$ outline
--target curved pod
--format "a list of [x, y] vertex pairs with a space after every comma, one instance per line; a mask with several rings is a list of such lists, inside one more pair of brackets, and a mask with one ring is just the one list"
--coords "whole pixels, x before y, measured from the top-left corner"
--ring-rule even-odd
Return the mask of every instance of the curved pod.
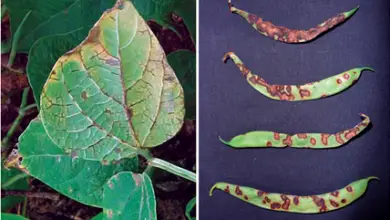
[[209, 194], [211, 197], [215, 188], [226, 192], [233, 196], [256, 206], [266, 209], [278, 211], [310, 214], [327, 212], [340, 209], [350, 204], [362, 196], [365, 192], [367, 190], [368, 182], [373, 179], [380, 180], [376, 177], [371, 176], [366, 178], [355, 181], [342, 188], [335, 191], [317, 195], [304, 196], [273, 193], [269, 193], [256, 189], [223, 182], [216, 183], [211, 189]]
[[289, 43], [302, 43], [314, 40], [320, 35], [330, 30], [340, 24], [344, 22], [348, 19], [358, 10], [359, 6], [349, 11], [341, 13], [325, 21], [313, 28], [306, 30], [301, 30], [291, 29], [281, 26], [277, 26], [270, 22], [264, 20], [260, 17], [256, 15], [247, 12], [234, 7], [230, 0], [228, 2], [229, 9], [231, 12], [239, 15], [246, 19], [248, 23], [260, 33], [263, 35], [282, 42]]
[[295, 101], [311, 100], [323, 98], [339, 93], [353, 85], [359, 78], [362, 72], [366, 70], [374, 71], [372, 68], [368, 67], [355, 68], [319, 81], [307, 83], [302, 85], [280, 85], [267, 83], [264, 79], [253, 73], [247, 68], [236, 54], [232, 52], [229, 52], [224, 55], [223, 60], [225, 63], [229, 58], [232, 59], [246, 79], [249, 84], [255, 89], [265, 96], [274, 100]]
[[254, 131], [244, 134], [236, 136], [229, 141], [224, 141], [221, 137], [220, 139], [223, 143], [230, 146], [234, 148], [245, 148], [266, 147], [270, 147], [281, 148], [289, 146], [295, 148], [325, 149], [335, 148], [343, 145], [347, 143], [352, 139], [357, 136], [367, 128], [370, 123], [370, 118], [366, 115], [360, 114], [363, 119], [361, 122], [352, 128], [344, 130], [334, 134], [318, 133], [302, 133], [291, 135], [283, 133], [274, 132], [268, 131]]

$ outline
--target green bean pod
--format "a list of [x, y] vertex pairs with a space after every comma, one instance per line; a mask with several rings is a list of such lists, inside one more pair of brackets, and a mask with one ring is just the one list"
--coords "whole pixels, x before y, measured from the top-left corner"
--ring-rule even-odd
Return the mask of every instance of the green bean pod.
[[235, 53], [229, 52], [224, 55], [223, 60], [225, 63], [230, 58], [232, 59], [246, 79], [249, 84], [255, 89], [265, 96], [274, 100], [295, 101], [311, 100], [323, 98], [339, 93], [354, 84], [359, 78], [363, 70], [375, 71], [372, 68], [368, 67], [355, 68], [319, 81], [309, 83], [302, 85], [276, 85], [268, 84], [264, 79], [253, 73], [247, 68]]
[[229, 141], [225, 141], [220, 137], [221, 142], [234, 148], [245, 148], [268, 147], [282, 148], [287, 146], [295, 148], [325, 149], [338, 147], [345, 144], [358, 135], [367, 128], [370, 123], [370, 118], [366, 115], [360, 114], [363, 119], [361, 122], [352, 128], [333, 134], [319, 133], [302, 133], [291, 135], [283, 133], [274, 132], [270, 131], [254, 131], [244, 134], [236, 136]]
[[302, 213], [306, 214], [323, 213], [340, 209], [352, 203], [363, 195], [367, 188], [369, 180], [375, 179], [380, 180], [376, 177], [371, 176], [366, 178], [355, 181], [340, 189], [327, 193], [316, 195], [305, 196], [281, 194], [277, 193], [269, 193], [253, 188], [222, 182], [215, 183], [208, 194], [212, 197], [213, 190], [218, 189], [226, 192], [233, 196], [256, 206], [266, 209], [285, 212]]
[[228, 2], [229, 9], [232, 13], [237, 14], [246, 19], [249, 24], [260, 33], [263, 35], [282, 42], [287, 43], [302, 43], [311, 41], [315, 39], [322, 34], [329, 31], [338, 25], [344, 22], [348, 19], [358, 10], [359, 6], [349, 11], [341, 13], [323, 22], [315, 27], [308, 30], [301, 30], [291, 29], [284, 27], [275, 25], [270, 22], [264, 20], [260, 17], [256, 15], [247, 12], [234, 7], [230, 0]]

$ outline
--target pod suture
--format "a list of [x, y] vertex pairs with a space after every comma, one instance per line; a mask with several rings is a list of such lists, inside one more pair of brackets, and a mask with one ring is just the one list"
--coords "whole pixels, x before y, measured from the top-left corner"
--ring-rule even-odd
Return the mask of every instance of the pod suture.
[[319, 81], [309, 83], [302, 85], [280, 85], [267, 83], [264, 79], [253, 73], [247, 68], [236, 54], [232, 52], [229, 52], [224, 55], [223, 60], [226, 63], [229, 58], [231, 58], [251, 86], [265, 96], [274, 100], [295, 101], [311, 100], [323, 98], [337, 94], [348, 88], [357, 81], [364, 70], [374, 71], [372, 68], [368, 67], [355, 68]]
[[230, 0], [228, 2], [229, 9], [231, 12], [239, 15], [246, 19], [248, 23], [260, 33], [263, 35], [282, 42], [289, 43], [302, 43], [314, 40], [320, 35], [332, 29], [345, 21], [349, 18], [358, 10], [359, 6], [347, 12], [341, 13], [323, 22], [315, 27], [308, 30], [299, 30], [291, 29], [281, 26], [277, 26], [268, 21], [264, 21], [261, 17], [236, 8], [231, 2]]
[[309, 214], [320, 213], [332, 211], [342, 208], [350, 204], [362, 196], [367, 189], [368, 183], [371, 180], [375, 179], [380, 180], [376, 177], [373, 176], [355, 181], [342, 188], [335, 191], [317, 195], [304, 196], [273, 193], [269, 193], [256, 189], [223, 182], [216, 183], [210, 190], [209, 195], [212, 196], [213, 190], [218, 189], [230, 194], [231, 195], [244, 201], [259, 207], [266, 209], [278, 211]]
[[347, 143], [352, 139], [357, 136], [367, 128], [370, 123], [370, 118], [366, 115], [360, 114], [363, 119], [362, 121], [352, 128], [333, 134], [319, 133], [302, 133], [291, 135], [283, 133], [274, 132], [268, 131], [255, 131], [249, 132], [245, 134], [239, 135], [233, 138], [229, 141], [224, 141], [220, 136], [219, 138], [221, 142], [234, 148], [245, 148], [268, 147], [282, 148], [287, 147], [299, 148], [322, 149], [336, 148]]

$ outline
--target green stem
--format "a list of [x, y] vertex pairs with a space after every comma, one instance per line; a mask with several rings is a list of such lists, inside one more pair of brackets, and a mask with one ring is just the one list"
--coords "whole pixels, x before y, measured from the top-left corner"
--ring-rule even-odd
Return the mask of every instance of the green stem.
[[10, 186], [14, 183], [26, 177], [28, 177], [28, 174], [24, 173], [19, 173], [21, 174], [18, 174], [9, 179], [8, 181], [3, 184], [2, 183], [2, 188], [4, 189]]
[[174, 174], [196, 183], [196, 174], [192, 172], [177, 166], [164, 160], [163, 160], [156, 158], [152, 158], [148, 160], [149, 167], [150, 166], [158, 168], [159, 168]]
[[27, 217], [25, 218], [29, 217], [26, 215], [27, 211], [27, 209], [28, 197], [26, 196], [24, 200], [22, 212], [22, 216]]
[[14, 121], [6, 136], [2, 141], [2, 147], [1, 145], [2, 152], [8, 148], [8, 146], [9, 142], [17, 128], [18, 128], [21, 122], [24, 117], [26, 111], [32, 108], [31, 105], [30, 105], [26, 107], [28, 95], [30, 88], [28, 87], [23, 90], [23, 91], [21, 104], [19, 109], [19, 113], [17, 117]]
[[13, 65], [16, 54], [17, 49], [19, 41], [19, 39], [21, 35], [21, 31], [24, 24], [31, 12], [31, 9], [24, 17], [17, 29], [13, 37], [12, 44], [11, 52], [9, 57], [9, 61], [7, 65], [9, 67], [11, 67]]

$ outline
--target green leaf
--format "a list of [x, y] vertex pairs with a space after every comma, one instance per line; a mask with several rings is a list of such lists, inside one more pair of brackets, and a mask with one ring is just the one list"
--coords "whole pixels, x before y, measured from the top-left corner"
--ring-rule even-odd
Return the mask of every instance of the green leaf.
[[40, 101], [40, 97], [43, 87], [43, 86], [46, 81], [53, 66], [59, 58], [65, 53], [72, 49], [78, 45], [84, 40], [88, 33], [89, 29], [85, 28], [81, 28], [62, 35], [57, 35], [40, 38], [32, 47], [29, 54], [29, 58], [27, 66], [27, 73], [29, 81], [33, 91], [35, 100], [39, 107]]
[[121, 172], [111, 178], [105, 186], [104, 189], [103, 210], [104, 214], [104, 219], [128, 220], [139, 219], [145, 219], [152, 220], [157, 219], [156, 212], [156, 204], [152, 182], [147, 174], [135, 174], [131, 172]]
[[174, 70], [184, 90], [185, 104], [186, 114], [186, 118], [191, 119], [196, 119], [196, 53], [186, 50], [178, 50], [169, 54], [167, 57], [169, 63]]
[[32, 12], [29, 18], [23, 28], [23, 32], [17, 50], [19, 52], [28, 52], [33, 43], [42, 37], [59, 34], [64, 34], [77, 29], [84, 27], [89, 29], [92, 25], [99, 17], [104, 10], [110, 7], [114, 4], [114, 0], [58, 0], [54, 1], [42, 0], [3, 0], [4, 5], [8, 7], [9, 11], [12, 35], [14, 35], [24, 16], [31, 10]]
[[27, 220], [29, 219], [25, 218], [23, 216], [7, 213], [1, 213], [1, 219], [6, 220]]
[[35, 119], [29, 125], [23, 134], [19, 137], [19, 150], [18, 154], [23, 160], [17, 167], [48, 185], [52, 188], [69, 197], [82, 203], [93, 206], [101, 207], [103, 198], [103, 188], [107, 181], [116, 173], [126, 170], [121, 164], [105, 165], [97, 161], [91, 161], [73, 158], [69, 155], [67, 155], [50, 140], [45, 131], [42, 124], [39, 120]]
[[100, 213], [93, 217], [91, 220], [103, 220], [104, 214], [103, 216], [103, 212], [100, 212]]
[[196, 217], [191, 217], [191, 212], [195, 206], [196, 204], [196, 197], [195, 197], [191, 199], [188, 203], [186, 207], [186, 213], [185, 211], [186, 216], [188, 219], [189, 220], [196, 220]]
[[182, 125], [185, 112], [183, 90], [172, 69], [168, 64], [166, 56], [157, 39], [142, 18], [129, 1], [118, 1], [115, 7], [105, 12], [99, 21], [94, 25], [85, 41], [77, 47], [60, 58], [54, 66], [41, 94], [41, 109], [40, 114], [45, 130], [55, 145], [77, 158], [99, 161], [111, 161], [140, 154], [147, 148], [158, 146], [174, 136], [178, 132]]
[[171, 17], [171, 13], [174, 13], [182, 18], [188, 29], [191, 35], [193, 42], [195, 42], [196, 36], [196, 0], [147, 0], [149, 1], [141, 0], [132, 0], [134, 5], [145, 20], [153, 20], [163, 26], [171, 29], [177, 32], [174, 28]]
[[[10, 168], [8, 169], [4, 168], [3, 163], [3, 161], [1, 161], [1, 189], [8, 190], [26, 190], [30, 187], [27, 181], [27, 175], [20, 171], [14, 168]], [[1, 199], [1, 211], [5, 211], [13, 207], [17, 204], [23, 202], [24, 198], [23, 196], [7, 196], [2, 198]]]

